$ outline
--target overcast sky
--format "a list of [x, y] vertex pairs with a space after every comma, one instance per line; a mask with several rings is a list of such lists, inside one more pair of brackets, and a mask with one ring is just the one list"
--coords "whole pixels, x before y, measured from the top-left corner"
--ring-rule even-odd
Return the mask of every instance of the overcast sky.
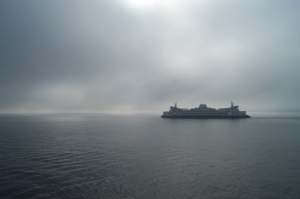
[[149, 112], [160, 114], [176, 101], [179, 107], [195, 107], [202, 103], [218, 108], [230, 106], [230, 99], [239, 105], [241, 110], [252, 111], [300, 111], [300, 1], [296, 0], [86, 0], [18, 0], [0, 0], [0, 113], [33, 112], [74, 112], [119, 113]]

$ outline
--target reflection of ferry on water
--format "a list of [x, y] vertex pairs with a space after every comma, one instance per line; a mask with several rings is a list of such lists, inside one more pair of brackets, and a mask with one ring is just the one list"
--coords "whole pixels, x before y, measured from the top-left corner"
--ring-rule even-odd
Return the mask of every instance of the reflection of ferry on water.
[[189, 109], [185, 108], [179, 108], [177, 107], [177, 103], [175, 103], [175, 106], [170, 106], [170, 110], [165, 112], [163, 112], [162, 118], [249, 118], [250, 116], [246, 114], [246, 111], [239, 111], [239, 106], [234, 106], [233, 102], [231, 102], [231, 107], [225, 108], [220, 108], [218, 109], [207, 107], [206, 104], [202, 104], [201, 103], [199, 107]]

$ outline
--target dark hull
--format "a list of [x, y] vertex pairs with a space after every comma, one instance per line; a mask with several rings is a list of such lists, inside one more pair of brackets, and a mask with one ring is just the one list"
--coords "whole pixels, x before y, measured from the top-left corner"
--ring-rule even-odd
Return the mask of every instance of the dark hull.
[[229, 119], [246, 118], [250, 118], [250, 116], [248, 115], [242, 116], [226, 115], [222, 116], [224, 115], [214, 115], [216, 116], [210, 115], [205, 115], [207, 116], [199, 115], [178, 115], [174, 116], [176, 115], [168, 116], [163, 115], [160, 117], [165, 118], [170, 118], [174, 119], [185, 118], [197, 118], [201, 119], [212, 118], [216, 118]]

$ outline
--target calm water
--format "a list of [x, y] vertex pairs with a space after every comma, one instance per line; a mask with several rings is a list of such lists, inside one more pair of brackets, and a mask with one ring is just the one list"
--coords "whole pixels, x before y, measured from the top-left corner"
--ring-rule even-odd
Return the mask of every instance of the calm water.
[[185, 119], [181, 120], [163, 119], [157, 116], [107, 116], [79, 115], [17, 116], [1, 115], [0, 120], [0, 198], [300, 198], [300, 118], [264, 118], [260, 117], [247, 119], [226, 120], [218, 119]]

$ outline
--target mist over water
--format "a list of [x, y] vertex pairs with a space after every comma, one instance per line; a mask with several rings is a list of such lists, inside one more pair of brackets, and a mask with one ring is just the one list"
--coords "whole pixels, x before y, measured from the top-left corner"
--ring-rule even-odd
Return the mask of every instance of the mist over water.
[[138, 198], [298, 198], [300, 194], [300, 143], [300, 117], [254, 117], [247, 119], [163, 119], [158, 116], [107, 116], [68, 114], [58, 115], [0, 115], [0, 198]]

